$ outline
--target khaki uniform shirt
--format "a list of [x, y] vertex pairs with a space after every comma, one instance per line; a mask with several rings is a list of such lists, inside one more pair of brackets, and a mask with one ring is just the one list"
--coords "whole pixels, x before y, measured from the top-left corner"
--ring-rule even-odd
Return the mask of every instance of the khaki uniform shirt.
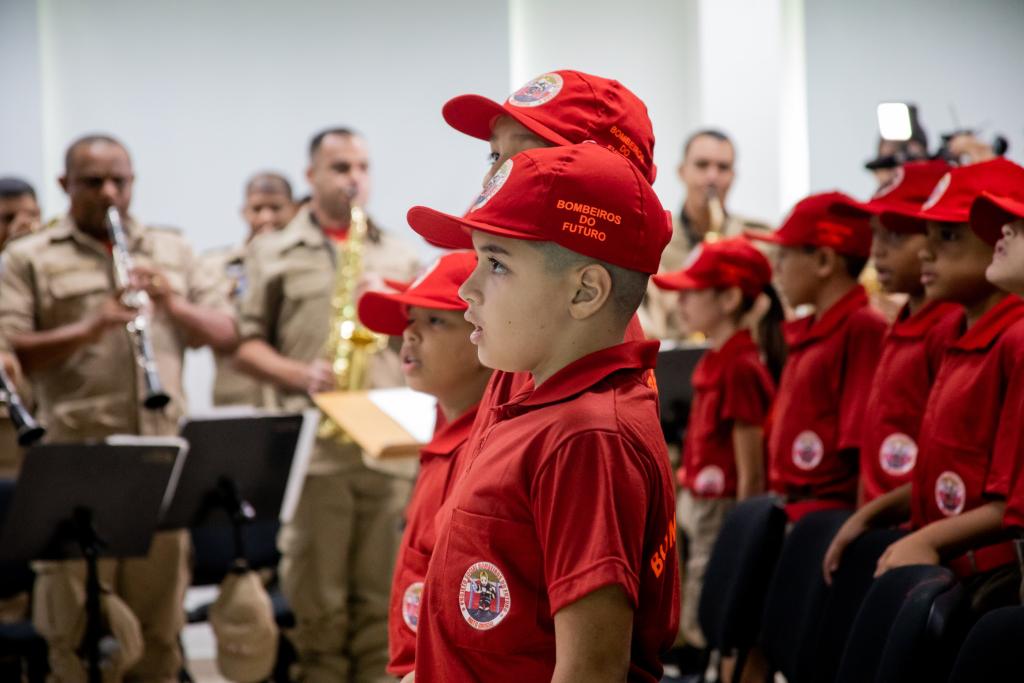
[[[172, 401], [163, 410], [153, 411], [143, 408], [144, 388], [142, 370], [137, 366], [126, 329], [111, 327], [98, 342], [82, 346], [61, 363], [31, 374], [29, 378], [37, 408], [37, 418], [47, 429], [46, 440], [55, 441], [102, 438], [112, 434], [175, 435], [185, 408], [181, 376], [186, 341], [164, 311], [150, 313], [152, 345], [159, 376]], [[65, 217], [54, 226], [19, 240], [5, 250], [0, 285], [0, 334], [8, 335], [56, 328], [79, 321], [92, 313], [115, 292], [112, 259], [105, 245], [78, 229], [71, 218]], [[182, 235], [173, 229], [146, 227], [129, 218], [125, 226], [129, 251], [138, 265], [149, 265], [161, 269], [170, 287], [191, 301], [234, 316], [229, 303], [212, 292], [200, 293], [195, 286], [199, 280], [194, 254]]]
[[[649, 338], [683, 341], [690, 333], [680, 319], [677, 310], [677, 296], [675, 292], [661, 290], [651, 281], [648, 285], [647, 292], [638, 313], [642, 327]], [[684, 224], [679, 214], [673, 214], [673, 234], [661, 257], [659, 273], [677, 271], [683, 268], [687, 258], [700, 241]], [[730, 214], [726, 216], [723, 228], [723, 237], [732, 237], [740, 235], [747, 229], [762, 230], [768, 229], [767, 225], [735, 216]]]
[[[248, 287], [240, 308], [240, 337], [244, 339], [261, 338], [283, 356], [304, 362], [323, 358], [332, 316], [331, 297], [335, 281], [336, 247], [313, 222], [307, 206], [283, 230], [254, 239], [246, 256]], [[400, 280], [409, 280], [415, 276], [419, 266], [412, 248], [381, 231], [379, 242], [366, 241], [364, 249], [364, 272]], [[362, 459], [356, 446], [340, 447], [333, 442], [319, 440], [309, 470], [310, 474], [326, 474], [339, 471]], [[368, 370], [369, 385], [373, 388], [403, 385], [398, 354], [390, 348], [374, 354]], [[278, 404], [287, 411], [302, 410], [314, 405], [308, 393], [278, 390]]]
[[[11, 420], [8, 407], [4, 401], [0, 398], [0, 478], [14, 478], [20, 465], [20, 448], [17, 443], [17, 432]], [[11, 353], [10, 347], [4, 338], [0, 335], [0, 353]]]
[[[247, 248], [243, 245], [209, 251], [201, 256], [199, 269], [203, 279], [199, 290], [215, 290], [218, 295], [228, 300], [237, 311], [248, 285], [244, 259]], [[236, 369], [233, 360], [233, 354], [215, 353], [215, 379], [213, 389], [213, 404], [217, 406], [234, 405], [247, 405], [265, 408], [274, 408], [274, 389], [268, 384], [260, 381]]]

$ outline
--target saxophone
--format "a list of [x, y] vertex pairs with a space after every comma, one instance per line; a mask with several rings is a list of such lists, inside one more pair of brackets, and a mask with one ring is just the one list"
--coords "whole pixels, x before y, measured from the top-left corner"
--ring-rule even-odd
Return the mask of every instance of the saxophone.
[[[336, 261], [335, 281], [331, 301], [331, 319], [329, 335], [323, 350], [323, 355], [330, 364], [335, 382], [335, 389], [339, 391], [357, 391], [367, 388], [367, 376], [370, 359], [376, 353], [386, 347], [388, 340], [387, 336], [376, 334], [365, 327], [358, 321], [356, 291], [363, 273], [363, 254], [369, 226], [367, 216], [361, 207], [352, 204], [350, 211], [350, 225], [348, 237], [339, 251]], [[331, 439], [343, 444], [352, 442], [333, 420], [324, 416], [318, 429], [318, 437], [326, 439]]]
[[724, 229], [725, 215], [723, 204], [714, 185], [708, 187], [707, 196], [709, 219], [709, 228], [703, 240], [709, 243], [715, 242], [722, 238]]

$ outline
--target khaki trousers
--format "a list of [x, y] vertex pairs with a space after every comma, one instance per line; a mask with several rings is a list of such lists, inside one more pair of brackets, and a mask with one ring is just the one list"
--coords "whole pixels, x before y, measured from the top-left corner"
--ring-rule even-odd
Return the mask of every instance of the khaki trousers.
[[[105, 677], [105, 680], [121, 680], [143, 683], [169, 683], [178, 681], [182, 660], [178, 639], [185, 622], [183, 603], [185, 592], [190, 582], [190, 540], [187, 531], [168, 531], [155, 534], [148, 555], [144, 558], [99, 561], [100, 585], [119, 596], [140, 621], [144, 643], [144, 651], [140, 660], [123, 676]], [[34, 587], [33, 620], [35, 627], [48, 642], [51, 680], [72, 683], [86, 680], [86, 668], [76, 653], [81, 635], [79, 628], [84, 619], [84, 583], [86, 570], [84, 560], [61, 562], [41, 562], [36, 565], [37, 576]]]
[[683, 642], [697, 648], [706, 648], [706, 640], [699, 626], [698, 609], [705, 571], [714, 544], [726, 516], [737, 502], [731, 498], [702, 498], [694, 496], [686, 489], [679, 491], [677, 510], [677, 523], [686, 541], [679, 546], [685, 549], [682, 554], [685, 565], [682, 595], [682, 605], [680, 623], [680, 635]]
[[296, 628], [289, 635], [299, 654], [299, 680], [316, 683], [363, 683], [395, 681], [384, 672], [388, 660], [387, 621], [391, 578], [400, 537], [401, 516], [412, 486], [410, 481], [366, 468], [360, 460], [352, 459], [339, 471], [307, 475], [294, 518], [282, 530], [278, 541], [282, 554], [280, 572], [282, 589], [296, 617]]

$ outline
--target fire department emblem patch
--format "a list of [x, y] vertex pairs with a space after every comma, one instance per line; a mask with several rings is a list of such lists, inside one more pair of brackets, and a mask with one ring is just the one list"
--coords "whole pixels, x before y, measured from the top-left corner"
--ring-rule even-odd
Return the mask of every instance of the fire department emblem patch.
[[505, 183], [510, 175], [513, 168], [513, 159], [507, 159], [488, 182], [481, 193], [476, 199], [470, 209], [471, 212], [481, 208], [498, 192]]
[[477, 562], [466, 571], [461, 583], [459, 601], [461, 612], [466, 622], [473, 628], [479, 630], [488, 630], [494, 628], [504, 620], [510, 610], [511, 600], [506, 581], [502, 573], [494, 564], [487, 562]]
[[694, 483], [694, 491], [697, 495], [709, 497], [721, 495], [725, 487], [725, 475], [723, 471], [720, 467], [713, 465], [708, 465], [701, 469], [696, 476]]
[[806, 430], [798, 434], [792, 445], [792, 460], [797, 467], [806, 471], [813, 470], [821, 463], [824, 453], [824, 446], [820, 437], [814, 431]]
[[883, 471], [892, 476], [900, 476], [909, 473], [914, 467], [917, 458], [918, 448], [914, 440], [906, 434], [900, 433], [893, 433], [888, 436], [881, 445], [879, 452], [880, 463]]
[[563, 87], [563, 79], [558, 73], [548, 73], [533, 79], [510, 96], [507, 104], [518, 107], [534, 107], [542, 105], [556, 97]]
[[936, 479], [935, 492], [936, 503], [940, 511], [946, 516], [954, 516], [962, 513], [966, 500], [966, 487], [962, 478], [956, 473], [952, 471], [945, 471]]
[[403, 621], [414, 634], [417, 630], [420, 613], [423, 588], [423, 582], [414, 582], [407, 587], [403, 595], [402, 604], [402, 613]]

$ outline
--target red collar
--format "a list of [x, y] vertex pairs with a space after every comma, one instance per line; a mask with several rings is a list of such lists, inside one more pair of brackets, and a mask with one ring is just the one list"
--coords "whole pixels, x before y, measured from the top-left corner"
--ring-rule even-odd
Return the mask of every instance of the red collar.
[[452, 422], [445, 423], [428, 444], [421, 448], [421, 456], [424, 460], [429, 457], [444, 457], [449, 456], [465, 443], [468, 438], [480, 404], [476, 403]]
[[890, 335], [895, 338], [908, 339], [919, 339], [924, 337], [933, 327], [947, 316], [958, 313], [962, 315], [962, 308], [952, 303], [939, 301], [928, 301], [918, 312], [912, 315], [909, 314], [909, 304], [905, 305], [900, 312], [890, 331]]
[[1024, 317], [1024, 300], [1015, 295], [1008, 294], [982, 316], [953, 344], [951, 348], [966, 351], [975, 351], [987, 349], [999, 336], [1005, 330], [1018, 320]]
[[793, 348], [805, 345], [829, 335], [833, 332], [853, 313], [868, 305], [868, 297], [864, 287], [857, 285], [837, 301], [818, 318], [811, 316], [785, 324], [784, 333], [788, 346]]
[[630, 369], [641, 370], [654, 369], [660, 344], [655, 340], [623, 343], [600, 350], [577, 360], [558, 371], [538, 388], [534, 389], [529, 385], [506, 403], [493, 408], [498, 414], [499, 419], [522, 413], [528, 409], [565, 401], [591, 388], [617, 371]]
[[344, 227], [326, 227], [322, 228], [324, 235], [335, 242], [343, 242], [347, 240], [349, 233], [348, 225]]
[[717, 350], [708, 350], [703, 356], [694, 373], [692, 381], [705, 381], [716, 376], [720, 369], [729, 365], [737, 358], [751, 352], [758, 354], [759, 350], [749, 330], [742, 329], [737, 331]]

